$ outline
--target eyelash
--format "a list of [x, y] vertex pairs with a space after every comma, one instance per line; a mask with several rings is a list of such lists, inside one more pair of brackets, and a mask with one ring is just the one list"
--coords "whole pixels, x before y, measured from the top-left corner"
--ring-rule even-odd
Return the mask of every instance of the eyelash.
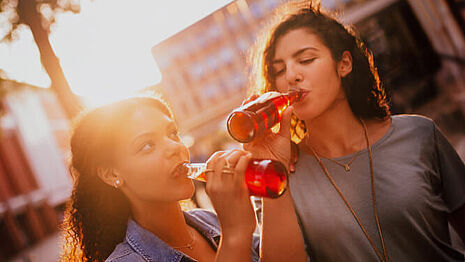
[[[152, 150], [155, 144], [155, 143], [151, 141], [148, 141], [144, 143], [143, 144], [138, 151], [139, 152], [148, 152]], [[169, 134], [170, 138], [171, 138], [176, 141], [180, 141], [180, 138], [177, 130], [174, 130]], [[148, 144], [149, 145], [152, 147], [148, 149], [145, 149]]]
[[315, 58], [312, 58], [308, 59], [304, 59], [299, 62], [302, 64], [307, 64], [312, 62], [316, 59]]
[[[151, 141], [147, 141], [149, 142], [145, 142], [140, 148], [138, 152], [147, 152], [152, 150], [155, 144]], [[148, 145], [152, 146], [148, 149], [146, 149], [147, 144]]]
[[[310, 63], [314, 61], [317, 58], [312, 58], [310, 59], [304, 59], [299, 61], [300, 64], [304, 64], [305, 65]], [[284, 73], [285, 69], [284, 68], [278, 71], [274, 72], [274, 75], [277, 76], [282, 75], [280, 74]]]
[[281, 75], [284, 71], [284, 69], [282, 69], [276, 72], [274, 72], [274, 75], [277, 76]]

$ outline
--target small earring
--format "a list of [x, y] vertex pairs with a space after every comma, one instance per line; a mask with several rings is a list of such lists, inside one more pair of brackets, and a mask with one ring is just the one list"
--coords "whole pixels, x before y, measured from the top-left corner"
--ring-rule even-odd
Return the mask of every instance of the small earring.
[[116, 189], [120, 186], [121, 186], [122, 183], [120, 179], [117, 179], [114, 184], [114, 188], [116, 188]]

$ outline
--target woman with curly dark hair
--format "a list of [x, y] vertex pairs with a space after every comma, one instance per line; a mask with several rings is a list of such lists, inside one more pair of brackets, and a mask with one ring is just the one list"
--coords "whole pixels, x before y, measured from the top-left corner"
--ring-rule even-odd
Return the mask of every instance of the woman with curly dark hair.
[[[183, 212], [178, 201], [191, 198], [194, 192], [194, 185], [180, 166], [189, 161], [189, 152], [178, 136], [176, 125], [169, 109], [161, 100], [145, 97], [138, 97], [124, 100], [95, 109], [83, 115], [78, 121], [71, 138], [71, 170], [74, 177], [74, 189], [66, 211], [64, 224], [65, 238], [63, 261], [258, 261], [257, 248], [259, 238], [253, 237], [255, 218], [244, 179], [244, 172], [251, 154], [240, 150], [215, 153], [208, 161], [208, 180], [206, 188], [218, 215], [199, 209]], [[233, 174], [222, 174], [226, 164], [233, 168]]]
[[[258, 94], [269, 91], [286, 92], [291, 89], [300, 89], [304, 96], [284, 113], [279, 134], [269, 132], [251, 143], [244, 145], [255, 157], [276, 159], [289, 164], [296, 172], [290, 176], [290, 190], [282, 198], [275, 200], [263, 199], [262, 233], [263, 259], [281, 257], [282, 261], [295, 261], [308, 255], [312, 261], [463, 261], [465, 255], [451, 245], [448, 226], [448, 221], [465, 241], [465, 165], [431, 119], [414, 115], [390, 115], [386, 94], [381, 84], [370, 53], [352, 32], [320, 9], [319, 5], [307, 2], [293, 3], [283, 8], [284, 13], [267, 33], [266, 38], [252, 57], [255, 68], [252, 92]], [[281, 249], [268, 249], [276, 236], [275, 227], [286, 233]], [[297, 160], [293, 168], [294, 159], [290, 156], [296, 156]], [[288, 260], [290, 253], [295, 258]]]

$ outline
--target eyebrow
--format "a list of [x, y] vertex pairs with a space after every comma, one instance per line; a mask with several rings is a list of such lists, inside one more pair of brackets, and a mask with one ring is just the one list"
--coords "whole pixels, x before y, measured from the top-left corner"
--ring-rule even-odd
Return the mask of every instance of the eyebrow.
[[[298, 56], [304, 52], [308, 50], [317, 51], [318, 51], [318, 49], [313, 47], [305, 47], [307, 48], [303, 48], [299, 50], [292, 54], [293, 59], [294, 58]], [[272, 64], [284, 62], [283, 61], [282, 59], [276, 59], [278, 60], [274, 60], [273, 59]]]
[[[139, 134], [132, 140], [131, 144], [132, 144], [136, 143], [139, 139], [147, 136], [151, 136], [156, 135], [156, 132], [150, 131], [146, 131], [148, 132], [143, 132]], [[170, 120], [166, 127], [166, 130], [175, 129], [177, 129], [177, 126], [174, 121]]]
[[155, 135], [155, 132], [148, 131], [150, 132], [144, 132], [140, 134], [139, 134], [131, 141], [131, 145], [137, 144], [135, 143], [140, 139], [144, 137], [152, 136]]

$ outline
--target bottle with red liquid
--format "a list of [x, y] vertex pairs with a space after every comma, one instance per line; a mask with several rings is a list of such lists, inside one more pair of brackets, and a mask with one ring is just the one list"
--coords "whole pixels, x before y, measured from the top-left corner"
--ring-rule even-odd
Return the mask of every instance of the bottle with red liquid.
[[242, 143], [246, 143], [250, 142], [260, 135], [266, 130], [272, 127], [281, 121], [282, 115], [286, 108], [296, 101], [300, 100], [305, 92], [300, 90], [292, 90], [287, 93], [271, 92], [264, 93], [256, 99], [247, 103], [236, 109], [228, 116], [227, 123], [227, 128], [230, 135], [237, 141]]
[[[264, 159], [251, 159], [249, 162], [245, 172], [245, 181], [249, 190], [249, 194], [255, 196], [273, 198], [277, 198], [285, 192], [288, 182], [287, 178], [288, 174], [284, 165], [279, 161]], [[187, 163], [182, 166], [187, 169], [187, 177], [193, 179], [200, 181], [206, 182], [206, 176], [205, 172], [207, 168], [207, 163]]]

